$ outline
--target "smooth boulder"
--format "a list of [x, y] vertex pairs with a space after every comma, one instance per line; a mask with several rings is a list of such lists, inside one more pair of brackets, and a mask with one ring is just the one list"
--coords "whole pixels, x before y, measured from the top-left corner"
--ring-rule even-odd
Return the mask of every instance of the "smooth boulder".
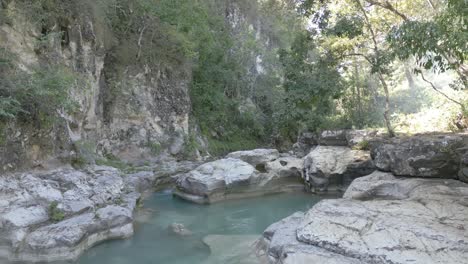
[[354, 150], [347, 147], [329, 146], [318, 146], [305, 157], [304, 162], [303, 176], [306, 183], [310, 185], [310, 187], [318, 191], [322, 191], [327, 190], [329, 185], [344, 185], [348, 184], [354, 179], [361, 176], [367, 175], [375, 170], [375, 168], [368, 151]]
[[203, 164], [185, 175], [179, 178], [177, 182], [177, 190], [173, 193], [182, 198], [198, 203], [210, 203], [225, 199], [228, 194], [249, 186], [253, 180], [257, 177], [258, 173], [253, 166], [241, 160], [232, 158], [227, 158]]

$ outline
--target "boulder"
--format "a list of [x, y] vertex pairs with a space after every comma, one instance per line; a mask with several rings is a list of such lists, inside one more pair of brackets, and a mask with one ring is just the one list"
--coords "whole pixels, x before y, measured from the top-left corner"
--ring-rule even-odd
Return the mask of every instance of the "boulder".
[[317, 137], [315, 133], [309, 132], [302, 132], [298, 137], [297, 141], [293, 146], [293, 152], [296, 156], [301, 158], [308, 154], [312, 148], [318, 144]]
[[286, 157], [282, 157], [270, 162], [266, 163], [265, 168], [266, 172], [279, 178], [299, 178], [303, 169], [304, 164], [303, 160], [292, 156], [288, 156]]
[[232, 158], [227, 158], [204, 164], [186, 174], [177, 181], [177, 190], [173, 193], [182, 198], [199, 203], [209, 203], [224, 199], [226, 194], [238, 190], [243, 187], [248, 187], [256, 177], [258, 173], [252, 165], [241, 160]]
[[[370, 145], [369, 141], [370, 142], [375, 140], [377, 136], [378, 132], [377, 130], [347, 130], [345, 135], [347, 143], [348, 146], [352, 148], [361, 145], [365, 145], [362, 143], [366, 143], [366, 145]], [[365, 146], [360, 146], [363, 147]]]
[[277, 159], [280, 155], [279, 151], [275, 149], [256, 149], [252, 150], [244, 151], [239, 151], [228, 154], [226, 157], [227, 158], [239, 159], [250, 164], [255, 167], [261, 171], [263, 171], [263, 167], [264, 167], [266, 163]]
[[348, 146], [347, 135], [347, 130], [328, 130], [320, 133], [318, 141], [319, 145], [326, 146]]
[[261, 242], [258, 245], [259, 249], [265, 253], [270, 263], [298, 264], [307, 263], [346, 264], [362, 264], [359, 260], [341, 255], [321, 248], [298, 241], [296, 237], [296, 229], [301, 222], [304, 216], [304, 212], [298, 212], [268, 227], [263, 234]]
[[355, 150], [346, 147], [328, 146], [318, 146], [305, 157], [304, 162], [303, 176], [305, 181], [312, 188], [319, 191], [327, 190], [329, 185], [344, 185], [348, 184], [354, 179], [361, 176], [367, 175], [375, 170], [375, 168], [371, 159], [369, 152], [365, 151]]
[[442, 135], [440, 136], [418, 136], [406, 138], [398, 138], [386, 141], [378, 145], [372, 149], [372, 154], [376, 167], [383, 171], [391, 172], [396, 175], [407, 176], [435, 178], [458, 178], [460, 159], [456, 150], [464, 146], [464, 141], [461, 136], [453, 135]]
[[[268, 253], [272, 263], [324, 263], [366, 263], [399, 264], [412, 263], [419, 264], [442, 263], [466, 263], [468, 243], [468, 185], [456, 180], [444, 179], [398, 178], [386, 172], [376, 172], [371, 175], [354, 180], [342, 199], [322, 200], [305, 214], [299, 213], [270, 226], [263, 235]], [[317, 260], [318, 256], [326, 256], [325, 260]]]

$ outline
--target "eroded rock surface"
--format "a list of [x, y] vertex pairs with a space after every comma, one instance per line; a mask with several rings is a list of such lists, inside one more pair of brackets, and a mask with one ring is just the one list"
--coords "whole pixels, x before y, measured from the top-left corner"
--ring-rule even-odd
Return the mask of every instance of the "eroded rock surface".
[[[289, 156], [279, 157], [276, 150], [270, 151], [269, 149], [268, 153], [274, 153], [264, 158], [257, 157], [250, 159], [253, 156], [248, 156], [252, 164], [261, 164], [260, 161], [266, 163], [262, 165], [262, 171], [257, 170], [253, 165], [239, 159], [229, 158], [218, 160], [204, 164], [191, 171], [178, 179], [177, 184], [177, 189], [173, 194], [187, 200], [198, 203], [210, 203], [217, 202], [222, 200], [244, 198], [272, 193], [284, 192], [299, 188], [303, 190], [303, 186], [299, 180], [303, 164], [302, 159]], [[276, 157], [273, 161], [270, 160]]]
[[464, 146], [464, 140], [462, 136], [454, 135], [442, 135], [440, 136], [421, 136], [406, 138], [398, 138], [381, 143], [372, 149], [372, 155], [374, 159], [376, 167], [381, 170], [391, 172], [396, 175], [407, 176], [435, 178], [452, 178], [457, 179], [460, 165], [460, 158], [456, 150]]
[[268, 162], [275, 160], [279, 158], [280, 154], [277, 149], [253, 149], [255, 150], [241, 151], [233, 152], [227, 155], [226, 158], [240, 159], [241, 160], [250, 164], [258, 169], [262, 170], [261, 166], [262, 167]]
[[[127, 238], [133, 234], [134, 211], [141, 196], [140, 192], [152, 188], [157, 181], [160, 174], [152, 170], [125, 175], [116, 168], [104, 166], [91, 166], [81, 171], [70, 168], [65, 168], [44, 172], [34, 172], [5, 175], [0, 177], [0, 264], [4, 258], [13, 261], [42, 262], [69, 260], [73, 260], [79, 257], [84, 251], [97, 243], [110, 239]], [[185, 164], [179, 169], [176, 164], [172, 164], [169, 170], [163, 171], [169, 178], [172, 171], [174, 173], [185, 170], [189, 165]]]
[[264, 237], [267, 241], [267, 250], [271, 257], [271, 263], [309, 263], [304, 260], [313, 262], [320, 256], [341, 261], [335, 263], [380, 263], [385, 264], [422, 263], [467, 263], [468, 255], [468, 185], [456, 180], [440, 179], [397, 178], [388, 173], [377, 172], [368, 176], [357, 179], [350, 186], [343, 199], [324, 200], [317, 204], [304, 215], [298, 214], [273, 225], [265, 231]]
[[241, 187], [248, 187], [253, 180], [257, 177], [258, 173], [252, 165], [241, 160], [232, 158], [228, 158], [206, 163], [191, 171], [177, 181], [177, 186], [178, 190], [175, 194], [182, 198], [199, 203], [209, 203], [224, 199], [227, 190], [232, 191]]
[[328, 186], [331, 184], [337, 185], [348, 184], [355, 178], [362, 176], [367, 175], [375, 170], [374, 166], [368, 151], [353, 150], [347, 147], [329, 146], [318, 146], [305, 157], [303, 175], [305, 181], [313, 188], [320, 191], [327, 190]]

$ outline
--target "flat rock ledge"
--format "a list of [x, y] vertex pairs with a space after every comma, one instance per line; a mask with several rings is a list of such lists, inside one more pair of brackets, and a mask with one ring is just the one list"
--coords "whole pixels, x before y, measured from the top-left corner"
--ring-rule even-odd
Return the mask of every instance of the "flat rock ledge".
[[264, 232], [261, 245], [271, 263], [326, 263], [355, 264], [359, 263], [378, 264], [402, 264], [406, 263], [423, 264], [439, 263], [450, 264], [468, 263], [468, 185], [456, 180], [446, 179], [396, 178], [391, 173], [376, 172], [368, 176], [357, 179], [350, 186], [342, 199], [323, 200], [305, 213], [299, 212], [271, 226]]
[[116, 168], [104, 166], [91, 166], [83, 170], [76, 170], [72, 168], [63, 168], [51, 171], [22, 173], [0, 176], [0, 264], [6, 261], [17, 262], [47, 262], [75, 260], [85, 251], [94, 245], [106, 240], [127, 238], [133, 235], [134, 212], [141, 197], [141, 193], [151, 188], [163, 178], [165, 182], [172, 174], [184, 173], [193, 168], [193, 164], [185, 163], [179, 164], [171, 163], [162, 168], [158, 165], [147, 170], [129, 174], [124, 174]]

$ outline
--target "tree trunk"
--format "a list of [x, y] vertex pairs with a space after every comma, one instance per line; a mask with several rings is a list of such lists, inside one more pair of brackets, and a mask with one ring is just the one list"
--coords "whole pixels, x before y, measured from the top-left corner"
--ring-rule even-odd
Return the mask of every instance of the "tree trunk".
[[388, 86], [382, 74], [380, 73], [378, 73], [378, 75], [383, 87], [385, 95], [385, 105], [384, 118], [388, 133], [390, 137], [395, 137], [395, 133], [392, 127], [390, 119], [390, 108], [389, 91]]

